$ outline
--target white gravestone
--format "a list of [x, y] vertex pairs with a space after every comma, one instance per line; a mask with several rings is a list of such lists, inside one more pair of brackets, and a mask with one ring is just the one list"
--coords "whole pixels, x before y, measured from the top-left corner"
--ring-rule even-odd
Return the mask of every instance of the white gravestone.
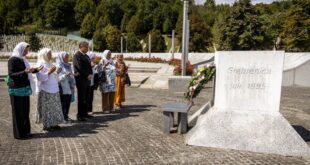
[[208, 112], [200, 116], [195, 126], [188, 134], [186, 138], [187, 144], [193, 145], [242, 150], [267, 153], [272, 153], [284, 155], [305, 156], [310, 156], [310, 150], [308, 146], [293, 128], [279, 112], [284, 55], [284, 51], [232, 51], [228, 52], [216, 52], [215, 56], [216, 70], [215, 104]]

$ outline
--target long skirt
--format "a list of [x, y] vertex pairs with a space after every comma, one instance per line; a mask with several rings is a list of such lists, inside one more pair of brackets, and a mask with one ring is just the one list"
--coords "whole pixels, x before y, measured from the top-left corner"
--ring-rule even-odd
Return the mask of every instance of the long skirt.
[[46, 127], [55, 126], [64, 122], [64, 117], [62, 111], [61, 103], [59, 93], [49, 93], [44, 91], [40, 91], [39, 94], [38, 98], [38, 102], [37, 111], [38, 111], [37, 115], [37, 119], [36, 123], [43, 123], [43, 126]]
[[118, 76], [116, 78], [116, 89], [114, 103], [116, 106], [120, 106], [122, 102], [125, 102], [125, 84], [122, 83], [121, 78], [122, 77]]
[[102, 111], [110, 111], [114, 109], [114, 100], [115, 92], [108, 92], [106, 93], [102, 93]]
[[19, 139], [27, 137], [27, 134], [30, 134], [30, 128], [31, 130], [30, 123], [29, 115], [30, 107], [30, 100], [29, 96], [20, 97], [18, 96], [10, 96], [11, 104], [12, 108], [12, 112], [13, 130], [14, 138]]

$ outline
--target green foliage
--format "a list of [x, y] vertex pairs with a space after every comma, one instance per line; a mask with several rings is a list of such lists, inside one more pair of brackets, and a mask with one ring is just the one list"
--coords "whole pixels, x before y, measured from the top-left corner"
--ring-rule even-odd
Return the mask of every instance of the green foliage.
[[80, 32], [82, 37], [89, 38], [89, 39], [92, 38], [93, 34], [96, 29], [95, 28], [95, 20], [94, 16], [90, 13], [88, 13], [85, 17], [81, 26]]
[[[153, 30], [148, 33], [149, 34], [151, 34], [151, 51], [154, 52], [164, 52], [166, 50], [166, 46], [164, 38], [161, 34], [159, 30]], [[144, 41], [146, 42], [146, 47], [147, 51], [149, 47], [149, 36], [148, 34]]]
[[[29, 0], [25, 1], [19, 0], [0, 0], [0, 34], [7, 34], [24, 33], [30, 30], [38, 32], [55, 31], [62, 29], [62, 33], [66, 33], [67, 30], [80, 30], [83, 37], [92, 38], [95, 31], [97, 32], [95, 37], [100, 38], [99, 32], [110, 24], [125, 33], [132, 32], [138, 36], [144, 36], [152, 30], [157, 30], [164, 34], [170, 34], [174, 28], [177, 38], [180, 44], [182, 40], [183, 10], [183, 2], [179, 0], [72, 0]], [[204, 5], [195, 5], [193, 0], [191, 0], [189, 8], [189, 18], [191, 23], [190, 30], [190, 51], [201, 52], [214, 51], [213, 44], [220, 50], [269, 50], [273, 48], [278, 37], [281, 37], [281, 49], [288, 51], [309, 51], [309, 0], [283, 0], [275, 1], [270, 4], [261, 4], [251, 5], [250, 0], [239, 0], [232, 6], [220, 4], [215, 4], [215, 0], [206, 0]], [[85, 19], [87, 16], [90, 12], [92, 15], [91, 19]]]
[[94, 50], [96, 51], [100, 51], [100, 52], [105, 50], [107, 48], [107, 44], [105, 38], [106, 40], [105, 35], [105, 34], [103, 30], [104, 29], [97, 29], [94, 33], [93, 38], [94, 46]]
[[95, 14], [95, 11], [96, 7], [93, 1], [94, 0], [77, 0], [74, 8], [75, 14], [75, 16], [76, 24], [80, 26], [82, 23], [84, 19], [84, 18], [89, 12]]
[[27, 41], [28, 44], [29, 42], [30, 46], [30, 50], [35, 52], [39, 50], [39, 49], [43, 47], [43, 46], [40, 39], [39, 38], [36, 34], [35, 32], [30, 32], [26, 35], [28, 36]]
[[289, 10], [286, 15], [286, 19], [284, 21], [283, 28], [283, 32], [281, 33], [281, 37], [285, 46], [285, 50], [288, 51], [292, 51], [297, 52], [302, 51], [309, 52], [310, 50], [310, 39], [309, 35], [310, 29], [310, 1], [308, 0], [294, 0], [293, 5]]
[[208, 52], [208, 48], [211, 44], [212, 37], [210, 27], [209, 29], [203, 21], [201, 15], [200, 16], [198, 12], [194, 12], [189, 16], [190, 22], [190, 28], [189, 47], [189, 51], [194, 52]]
[[136, 16], [135, 16], [131, 17], [131, 18], [128, 24], [126, 30], [128, 31], [126, 32], [140, 33], [142, 24], [141, 20]]
[[137, 36], [132, 32], [131, 32], [127, 34], [127, 38], [126, 40], [127, 44], [127, 48], [128, 52], [138, 52], [142, 51], [142, 45], [141, 45], [139, 40]]
[[1, 35], [0, 37], [0, 50], [3, 49], [4, 45], [3, 37]]
[[101, 0], [100, 4], [99, 5], [96, 9], [96, 16], [95, 14], [96, 20], [103, 16], [107, 18], [108, 22], [115, 26], [120, 27], [121, 23], [124, 13], [121, 8], [121, 1], [117, 0]]
[[107, 48], [113, 52], [120, 52], [121, 46], [120, 48], [121, 39], [121, 35], [122, 35], [120, 30], [116, 28], [118, 27], [110, 25], [109, 25], [104, 28], [104, 33], [106, 37]]
[[105, 27], [109, 24], [110, 24], [110, 22], [107, 16], [101, 16], [99, 19], [99, 20], [96, 25], [96, 29], [101, 29]]
[[171, 21], [170, 19], [166, 19], [163, 25], [163, 31], [165, 34], [169, 33], [173, 30], [172, 27], [173, 29]]
[[44, 13], [46, 21], [46, 26], [48, 27], [57, 28], [70, 26], [70, 23], [72, 23], [73, 15], [71, 15], [73, 12], [73, 4], [71, 1], [65, 0], [47, 0], [47, 2], [44, 9]]
[[232, 11], [231, 10], [230, 15], [225, 18], [224, 21], [219, 24], [219, 31], [220, 35], [219, 50], [252, 50], [263, 49], [263, 45], [265, 38], [265, 34], [262, 28], [262, 24], [260, 18], [258, 17], [258, 13], [250, 2], [250, 0], [239, 0], [238, 2], [234, 3]]

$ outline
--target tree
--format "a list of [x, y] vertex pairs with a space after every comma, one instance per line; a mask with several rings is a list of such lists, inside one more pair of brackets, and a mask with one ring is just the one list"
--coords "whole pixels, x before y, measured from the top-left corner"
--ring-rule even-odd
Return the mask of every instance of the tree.
[[240, 0], [234, 4], [232, 10], [230, 13], [219, 26], [219, 32], [220, 36], [219, 49], [222, 50], [251, 50], [262, 49], [265, 38], [266, 40], [265, 34], [262, 28], [262, 24], [260, 19], [258, 16], [259, 14], [254, 8], [250, 2], [250, 0]]
[[126, 13], [123, 17], [121, 23], [121, 27], [120, 28], [122, 32], [126, 32], [127, 30], [127, 28], [126, 28], [130, 20], [130, 18], [128, 14]]
[[198, 12], [194, 11], [193, 11], [191, 15], [189, 16], [190, 22], [190, 28], [189, 47], [189, 51], [196, 52], [205, 52], [209, 51], [208, 48], [211, 45], [212, 37], [210, 28], [208, 27], [202, 19]]
[[114, 52], [118, 52], [122, 51], [119, 49], [121, 49], [120, 45], [121, 41], [121, 35], [122, 35], [120, 30], [116, 28], [118, 27], [115, 26], [109, 25], [104, 28], [104, 32], [106, 39], [106, 41], [108, 49]]
[[27, 41], [30, 45], [30, 49], [31, 51], [35, 51], [35, 52], [39, 50], [39, 49], [43, 47], [43, 46], [40, 39], [36, 34], [35, 32], [30, 32], [27, 34], [28, 38]]
[[106, 49], [107, 48], [106, 37], [103, 29], [97, 29], [94, 33], [93, 38], [94, 46], [94, 50], [97, 51], [102, 51]]
[[126, 38], [127, 46], [127, 50], [130, 52], [138, 52], [142, 51], [142, 45], [141, 45], [139, 40], [137, 36], [132, 32], [131, 32], [127, 34], [127, 40]]
[[141, 26], [142, 22], [141, 21], [138, 17], [139, 16], [134, 15], [136, 16], [131, 17], [131, 18], [126, 28], [127, 32], [132, 32], [138, 34], [142, 33], [141, 32]]
[[310, 29], [310, 1], [308, 0], [294, 0], [293, 5], [287, 13], [286, 18], [284, 21], [283, 28], [283, 32], [281, 33], [281, 37], [283, 42], [285, 46], [285, 50], [288, 51], [292, 51], [297, 52], [302, 51], [309, 52], [310, 50], [310, 39], [309, 35]]
[[3, 38], [4, 37], [0, 36], [0, 50], [2, 50], [4, 46], [4, 43]]
[[111, 24], [116, 26], [119, 27], [120, 27], [122, 19], [124, 14], [123, 9], [122, 11], [120, 4], [121, 6], [121, 1], [113, 0], [101, 0], [100, 4], [96, 9], [96, 20], [97, 20], [102, 16], [106, 16]]
[[47, 0], [47, 2], [45, 6], [44, 13], [46, 20], [47, 25], [53, 28], [59, 28], [68, 26], [75, 23], [72, 22], [72, 18], [71, 14], [73, 13], [72, 8], [73, 8], [72, 3], [69, 2], [71, 1], [63, 0]]
[[81, 36], [86, 38], [91, 39], [95, 30], [96, 30], [95, 27], [95, 20], [94, 16], [90, 13], [88, 13], [85, 17], [81, 26], [80, 30]]
[[148, 50], [149, 46], [149, 41], [148, 43], [149, 38], [149, 34], [151, 34], [151, 51], [154, 52], [165, 52], [166, 50], [166, 44], [164, 38], [161, 34], [159, 30], [154, 30], [150, 31], [145, 39], [146, 43], [146, 47]]
[[96, 29], [101, 29], [105, 27], [109, 24], [110, 24], [109, 20], [107, 16], [101, 16], [99, 19], [99, 20], [96, 25]]
[[89, 12], [93, 14], [95, 14], [95, 11], [96, 7], [93, 0], [77, 0], [76, 3], [75, 8], [74, 6], [75, 16], [76, 24], [79, 26], [81, 26], [82, 22], [83, 22], [84, 18]]
[[215, 21], [217, 15], [216, 10], [215, 0], [207, 0], [204, 5], [205, 10], [204, 17], [205, 21], [207, 26], [212, 27]]
[[163, 25], [163, 32], [167, 34], [168, 33], [170, 33], [173, 29], [172, 28], [172, 24], [170, 19], [166, 19]]

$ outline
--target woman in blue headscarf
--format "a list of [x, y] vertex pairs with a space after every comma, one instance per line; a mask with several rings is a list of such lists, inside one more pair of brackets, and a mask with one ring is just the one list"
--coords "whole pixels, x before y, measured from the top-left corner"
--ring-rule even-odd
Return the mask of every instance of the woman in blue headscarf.
[[56, 63], [57, 72], [58, 76], [60, 93], [60, 97], [62, 108], [63, 113], [65, 121], [71, 121], [73, 120], [68, 117], [71, 102], [73, 99], [71, 98], [74, 98], [74, 93], [75, 81], [71, 65], [69, 62], [69, 54], [66, 52], [61, 52], [57, 54]]

